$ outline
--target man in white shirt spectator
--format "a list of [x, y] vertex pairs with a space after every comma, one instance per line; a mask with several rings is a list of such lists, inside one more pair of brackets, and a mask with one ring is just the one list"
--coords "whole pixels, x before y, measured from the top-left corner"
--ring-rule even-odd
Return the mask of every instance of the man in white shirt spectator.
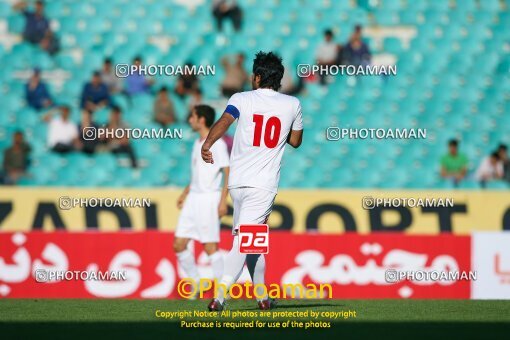
[[[338, 53], [338, 46], [333, 40], [333, 33], [330, 29], [326, 29], [324, 33], [324, 40], [318, 47], [316, 53], [317, 64], [320, 65], [327, 65], [327, 66], [335, 64], [337, 59]], [[325, 76], [323, 73], [319, 75], [321, 84], [325, 86]]]
[[500, 159], [497, 151], [491, 154], [490, 156], [485, 158], [480, 164], [477, 170], [475, 175], [476, 179], [481, 183], [482, 188], [485, 188], [486, 182], [490, 180], [501, 179], [503, 176], [503, 164]]
[[60, 153], [66, 153], [74, 150], [78, 142], [78, 128], [76, 124], [70, 120], [70, 108], [67, 106], [61, 106], [59, 109], [61, 115], [53, 117], [54, 111], [50, 111], [43, 119], [49, 124], [48, 133], [48, 145], [51, 150]]

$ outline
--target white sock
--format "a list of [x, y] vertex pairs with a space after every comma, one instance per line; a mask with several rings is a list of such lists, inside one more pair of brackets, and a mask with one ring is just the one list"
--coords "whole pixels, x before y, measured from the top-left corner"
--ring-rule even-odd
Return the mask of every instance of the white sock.
[[267, 299], [267, 295], [264, 295], [264, 289], [261, 285], [264, 285], [265, 281], [265, 256], [262, 254], [249, 254], [246, 259], [246, 263], [252, 279], [253, 285], [260, 285], [256, 289], [257, 289], [256, 293], [255, 293], [257, 297], [257, 301], [261, 301]]
[[222, 277], [224, 264], [223, 257], [219, 251], [217, 251], [208, 257], [211, 264], [213, 271], [214, 279], [220, 280]]
[[198, 284], [200, 277], [198, 271], [193, 253], [188, 249], [185, 250], [176, 254], [179, 265], [184, 271], [188, 277], [194, 280]]
[[[222, 278], [220, 282], [217, 298], [222, 304], [224, 300], [230, 287], [239, 277], [243, 269], [244, 264], [246, 259], [246, 255], [239, 252], [238, 240], [238, 236], [235, 236], [232, 247], [230, 251], [226, 256], [224, 260], [224, 269]], [[226, 287], [226, 292], [224, 288], [224, 287]]]

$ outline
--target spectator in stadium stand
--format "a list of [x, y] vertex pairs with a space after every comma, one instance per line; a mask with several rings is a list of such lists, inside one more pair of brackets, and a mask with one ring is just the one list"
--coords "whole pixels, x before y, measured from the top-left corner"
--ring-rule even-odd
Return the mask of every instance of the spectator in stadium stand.
[[23, 1], [14, 5], [15, 10], [20, 10], [25, 17], [25, 25], [23, 35], [24, 40], [33, 44], [40, 44], [46, 34], [50, 29], [49, 20], [45, 17], [44, 12], [44, 5], [43, 1], [35, 1], [35, 10], [31, 11], [27, 10], [27, 3]]
[[114, 69], [112, 66], [112, 61], [110, 58], [106, 58], [103, 63], [103, 66], [100, 72], [102, 82], [107, 86], [110, 95], [116, 94], [122, 91], [122, 83], [121, 78], [117, 77]]
[[146, 76], [137, 71], [142, 64], [142, 60], [140, 56], [136, 56], [133, 61], [135, 68], [133, 72], [130, 71], [128, 75], [125, 80], [125, 90], [128, 95], [131, 96], [150, 92], [150, 88], [153, 82], [151, 79], [146, 78]]
[[222, 89], [222, 93], [225, 97], [229, 98], [233, 95], [238, 92], [242, 92], [247, 84], [249, 83], [249, 76], [244, 67], [244, 63], [245, 57], [243, 53], [238, 53], [235, 62], [232, 64], [228, 57], [223, 57], [221, 61], [223, 67], [225, 71], [225, 77], [221, 85]]
[[368, 46], [362, 39], [362, 27], [359, 25], [357, 25], [349, 41], [344, 48], [342, 52], [342, 56], [346, 64], [351, 65], [357, 66], [362, 65], [369, 65], [371, 61], [371, 54]]
[[498, 151], [495, 151], [487, 157], [483, 159], [478, 168], [475, 175], [476, 179], [479, 181], [482, 188], [485, 188], [488, 181], [493, 180], [501, 179], [503, 176], [503, 163], [500, 161]]
[[33, 73], [26, 85], [25, 92], [25, 98], [28, 105], [38, 111], [42, 109], [50, 108], [53, 104], [52, 100], [47, 87], [45, 83], [41, 79], [41, 73], [39, 69], [34, 69]]
[[54, 116], [57, 110], [51, 110], [45, 115], [44, 120], [49, 124], [48, 133], [48, 146], [52, 151], [60, 153], [66, 153], [74, 150], [79, 146], [78, 141], [78, 126], [70, 120], [70, 108], [67, 106], [61, 106], [57, 109], [60, 111], [60, 115]]
[[[116, 154], [127, 154], [129, 157], [133, 168], [137, 168], [137, 159], [126, 133], [124, 132], [123, 134], [119, 132], [112, 138], [107, 138], [105, 141], [109, 150]], [[119, 129], [123, 130], [128, 128], [128, 125], [123, 121], [121, 116], [122, 112], [119, 106], [113, 105], [110, 114], [110, 118], [108, 123], [106, 127], [109, 131], [115, 131]], [[115, 136], [120, 136], [120, 138], [115, 138]]]
[[106, 85], [102, 82], [100, 72], [95, 71], [90, 82], [85, 85], [82, 92], [81, 101], [81, 108], [86, 109], [92, 112], [96, 111], [96, 110], [106, 106], [109, 106], [111, 101], [108, 89]]
[[185, 63], [185, 67], [183, 74], [179, 75], [175, 89], [175, 93], [183, 100], [187, 95], [192, 94], [195, 90], [199, 88], [198, 77], [194, 74], [190, 72], [191, 68], [194, 65], [190, 62]]
[[200, 88], [197, 88], [192, 92], [191, 97], [189, 104], [188, 115], [188, 119], [192, 111], [195, 106], [203, 104], [202, 92]]
[[60, 44], [58, 39], [56, 35], [51, 30], [47, 30], [43, 39], [41, 40], [40, 47], [51, 55], [55, 55], [60, 49]]
[[280, 92], [289, 95], [297, 95], [303, 90], [304, 86], [304, 82], [303, 77], [297, 77], [297, 83], [296, 85], [292, 76], [296, 73], [291, 71], [290, 67], [285, 67], [283, 77], [281, 81], [281, 85]]
[[[324, 41], [318, 45], [316, 52], [316, 56], [317, 64], [327, 66], [336, 64], [337, 54], [337, 44], [333, 40], [333, 33], [330, 29], [324, 30]], [[319, 76], [321, 85], [326, 85], [326, 76], [324, 73], [320, 73]]]
[[31, 149], [30, 145], [24, 141], [23, 133], [20, 131], [16, 131], [13, 135], [13, 142], [12, 146], [8, 148], [4, 151], [3, 164], [3, 168], [4, 184], [15, 184], [19, 179], [25, 175], [29, 164], [29, 156]]
[[[94, 135], [89, 136], [85, 134], [87, 130], [93, 130], [97, 131], [99, 126], [93, 121], [92, 112], [91, 112], [83, 108], [81, 115], [81, 121], [78, 127], [79, 136], [78, 145], [78, 149], [87, 154], [93, 154], [96, 150], [96, 148], [99, 143], [99, 139]], [[87, 136], [87, 139], [83, 138]]]
[[501, 161], [503, 165], [503, 178], [506, 182], [510, 183], [510, 160], [508, 156], [507, 145], [501, 143], [498, 147], [498, 154]]
[[154, 120], [158, 123], [165, 127], [175, 122], [175, 111], [173, 103], [171, 99], [168, 94], [167, 88], [164, 85], [159, 91], [154, 102], [153, 108], [154, 114]]
[[222, 32], [223, 26], [223, 21], [227, 18], [231, 20], [235, 31], [240, 31], [242, 26], [242, 10], [238, 5], [236, 0], [213, 0], [212, 5], [212, 13], [216, 20], [217, 26], [218, 31]]
[[465, 178], [467, 172], [468, 160], [466, 156], [462, 153], [458, 153], [458, 146], [459, 142], [455, 139], [451, 139], [448, 143], [448, 153], [443, 156], [440, 161], [441, 165], [441, 177], [447, 179], [452, 180], [455, 187], [459, 186], [460, 181]]

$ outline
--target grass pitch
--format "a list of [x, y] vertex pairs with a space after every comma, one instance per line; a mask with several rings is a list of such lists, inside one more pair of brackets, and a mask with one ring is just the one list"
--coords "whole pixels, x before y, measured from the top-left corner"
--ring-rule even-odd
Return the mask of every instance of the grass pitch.
[[[510, 301], [444, 300], [287, 300], [279, 301], [278, 308], [268, 314], [260, 316], [255, 302], [246, 300], [230, 301], [228, 307], [230, 314], [214, 315], [206, 313], [207, 300], [188, 301], [184, 300], [107, 300], [5, 299], [0, 301], [0, 333], [3, 339], [10, 338], [46, 337], [59, 338], [115, 338], [122, 337], [146, 339], [158, 338], [175, 339], [182, 337], [204, 339], [259, 339], [265, 336], [294, 339], [307, 338], [337, 338], [341, 336], [347, 339], [384, 338], [424, 338], [452, 336], [468, 339], [506, 338], [510, 329]], [[245, 328], [258, 322], [258, 328]]]

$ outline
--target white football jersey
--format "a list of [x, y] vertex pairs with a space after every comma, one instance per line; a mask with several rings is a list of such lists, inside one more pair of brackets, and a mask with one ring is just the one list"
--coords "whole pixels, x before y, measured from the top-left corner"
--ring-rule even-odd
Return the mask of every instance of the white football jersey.
[[[229, 188], [252, 187], [263, 189], [277, 193], [282, 157], [290, 130], [303, 130], [301, 107], [298, 99], [270, 89], [258, 89], [252, 91], [248, 91], [235, 94], [229, 100], [225, 111], [239, 120], [235, 132], [230, 162]], [[215, 162], [217, 157], [213, 154]]]
[[191, 173], [190, 192], [201, 193], [220, 191], [222, 187], [222, 176], [223, 178], [222, 168], [229, 167], [229, 155], [226, 143], [221, 138], [212, 146], [211, 150], [214, 156], [214, 164], [207, 163], [202, 159], [201, 150], [204, 140], [197, 139], [194, 143], [192, 152], [191, 163]]

